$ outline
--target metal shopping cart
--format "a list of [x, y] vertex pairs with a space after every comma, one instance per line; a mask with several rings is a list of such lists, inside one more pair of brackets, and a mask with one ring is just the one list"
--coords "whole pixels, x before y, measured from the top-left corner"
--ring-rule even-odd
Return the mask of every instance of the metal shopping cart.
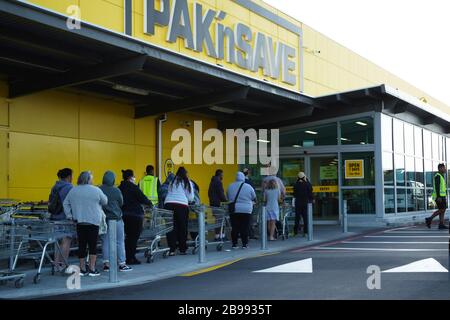
[[162, 248], [160, 243], [162, 239], [166, 237], [167, 233], [173, 231], [173, 211], [157, 208], [154, 207], [153, 209], [146, 210], [143, 232], [142, 231], [141, 239], [147, 241], [148, 245], [145, 247], [144, 256], [147, 260], [147, 263], [151, 263], [154, 262], [155, 256], [161, 253], [163, 258], [167, 258], [169, 254], [169, 248]]
[[16, 262], [17, 264], [17, 258], [21, 251], [26, 250], [26, 246], [23, 243], [21, 238], [24, 234], [20, 229], [20, 227], [15, 226], [13, 220], [8, 222], [0, 222], [0, 260], [7, 260], [8, 264], [8, 269], [6, 270], [0, 271], [0, 285], [5, 285], [10, 281], [14, 281], [15, 287], [18, 288], [22, 288], [24, 284], [24, 280], [26, 276], [25, 273], [15, 272]]
[[[198, 235], [192, 240], [193, 248], [192, 253], [195, 255], [199, 247], [199, 235], [198, 237], [199, 228], [197, 214], [204, 210], [205, 216], [205, 230], [206, 234], [217, 229], [220, 229], [220, 233], [221, 235], [225, 234], [226, 230], [230, 228], [229, 216], [228, 211], [225, 207], [214, 207], [202, 205], [192, 205], [190, 207], [191, 213], [188, 224], [188, 232], [193, 233]], [[225, 240], [222, 236], [219, 240], [211, 241], [206, 240], [206, 248], [210, 245], [216, 245], [217, 251], [222, 251]]]
[[[54, 244], [54, 253], [58, 252], [63, 256], [59, 244], [60, 240], [66, 237], [72, 237], [75, 232], [75, 224], [70, 221], [50, 221], [45, 219], [41, 219], [32, 215], [18, 215], [14, 214], [14, 224], [24, 230], [25, 230], [25, 235], [21, 238], [22, 246], [26, 244], [28, 245], [28, 251], [18, 254], [15, 258], [30, 258], [35, 260], [35, 265], [38, 270], [36, 274], [33, 278], [33, 282], [36, 284], [40, 283], [42, 267], [46, 258], [51, 264], [51, 274], [55, 275], [55, 264], [53, 259], [50, 254], [52, 250], [49, 247]], [[63, 257], [66, 269], [69, 265], [68, 261]]]
[[280, 218], [282, 226], [281, 230], [279, 230], [278, 234], [280, 238], [284, 241], [290, 237], [291, 231], [294, 232], [295, 222], [295, 209], [291, 206], [293, 205], [285, 204], [281, 206], [280, 207]]

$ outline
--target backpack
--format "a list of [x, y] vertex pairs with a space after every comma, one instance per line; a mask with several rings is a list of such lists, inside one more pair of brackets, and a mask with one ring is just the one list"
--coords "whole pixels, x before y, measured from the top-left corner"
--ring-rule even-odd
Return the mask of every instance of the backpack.
[[53, 188], [50, 195], [49, 199], [48, 208], [49, 213], [53, 214], [51, 215], [56, 215], [60, 214], [63, 210], [63, 206], [59, 192], [60, 190], [61, 189]]

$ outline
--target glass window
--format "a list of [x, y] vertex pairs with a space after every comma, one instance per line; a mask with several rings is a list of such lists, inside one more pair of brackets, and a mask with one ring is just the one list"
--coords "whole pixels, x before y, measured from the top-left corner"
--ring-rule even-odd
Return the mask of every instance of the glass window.
[[280, 147], [302, 147], [306, 148], [310, 147], [326, 145], [337, 145], [337, 123], [315, 127], [299, 129], [294, 130], [280, 133]]
[[385, 188], [384, 191], [384, 196], [385, 212], [386, 214], [390, 214], [395, 213], [395, 200], [394, 193], [395, 195], [395, 190], [390, 188]]
[[394, 120], [394, 128], [393, 132], [394, 142], [394, 148], [395, 152], [400, 153], [404, 153], [404, 125], [402, 121], [395, 119]]
[[435, 160], [439, 160], [439, 137], [437, 134], [433, 133], [432, 136], [432, 159]]
[[426, 187], [429, 187], [427, 188], [433, 187], [433, 176], [434, 174], [433, 169], [433, 165], [432, 161], [428, 160], [426, 160], [424, 161], [425, 165], [425, 169]]
[[414, 130], [414, 135], [415, 151], [415, 155], [418, 157], [423, 157], [423, 144], [422, 129], [418, 127], [415, 127]]
[[405, 187], [405, 157], [402, 155], [395, 155], [395, 162], [396, 174], [397, 186], [400, 186]]
[[412, 189], [408, 189], [407, 192], [408, 212], [423, 211], [425, 206], [424, 198], [425, 190], [426, 189], [420, 188], [416, 188]]
[[381, 120], [381, 128], [382, 142], [382, 146], [383, 150], [390, 151], [394, 150], [393, 149], [393, 139], [392, 118], [383, 114]]
[[299, 172], [305, 172], [305, 165], [304, 160], [305, 159], [302, 158], [298, 159], [282, 159], [281, 161], [280, 172], [280, 177], [285, 185], [287, 187], [292, 186], [296, 183], [298, 176]]
[[[368, 152], [366, 153], [346, 153], [342, 154], [343, 186], [375, 186], [375, 160], [373, 152]], [[349, 172], [350, 167], [346, 168], [346, 163], [348, 167], [349, 165], [357, 163], [361, 160], [363, 161], [363, 166], [362, 170], [356, 171], [353, 174]]]
[[414, 128], [412, 125], [408, 124], [405, 123], [404, 127], [405, 133], [405, 153], [408, 155], [414, 155]]
[[415, 181], [422, 184], [423, 187], [424, 185], [424, 169], [423, 160], [421, 159], [416, 158], [415, 161]]
[[406, 157], [405, 166], [406, 179], [407, 187], [411, 187], [414, 185], [416, 180], [415, 175], [415, 159], [412, 157]]
[[343, 199], [347, 201], [348, 214], [375, 214], [375, 189], [365, 189], [363, 190], [347, 190], [343, 191]]
[[423, 138], [424, 154], [424, 158], [432, 159], [432, 145], [431, 132], [426, 130], [423, 130]]
[[389, 152], [384, 152], [382, 161], [384, 177], [384, 185], [387, 186], [393, 186], [394, 184], [394, 178], [393, 169], [394, 171], [393, 162], [393, 154]]
[[402, 213], [406, 212], [406, 189], [397, 189], [397, 211], [398, 213]]
[[362, 118], [353, 120], [341, 122], [341, 144], [346, 145], [357, 145], [374, 144], [374, 123], [373, 118]]

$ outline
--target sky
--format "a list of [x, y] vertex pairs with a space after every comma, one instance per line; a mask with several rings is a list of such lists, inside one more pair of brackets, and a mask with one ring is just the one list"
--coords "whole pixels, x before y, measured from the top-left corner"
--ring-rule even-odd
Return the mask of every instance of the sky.
[[450, 107], [450, 0], [379, 0], [375, 1], [361, 0], [264, 0], [268, 3], [334, 40], [415, 86], [424, 91], [429, 95], [445, 103]]

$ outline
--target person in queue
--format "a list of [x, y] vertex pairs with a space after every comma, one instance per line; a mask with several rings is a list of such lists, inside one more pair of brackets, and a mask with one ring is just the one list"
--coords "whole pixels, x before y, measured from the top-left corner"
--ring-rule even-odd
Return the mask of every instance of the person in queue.
[[[223, 185], [223, 181], [224, 173], [222, 169], [218, 169], [215, 173], [211, 180], [208, 191], [209, 203], [211, 207], [213, 207], [213, 215], [217, 211], [222, 212], [219, 210], [214, 210], [214, 208], [220, 208], [222, 203], [227, 201]], [[221, 228], [215, 228], [215, 240], [218, 241], [224, 238], [226, 236], [223, 234], [221, 234]]]
[[123, 199], [123, 204], [122, 208], [124, 224], [125, 238], [126, 264], [129, 265], [137, 265], [142, 264], [136, 257], [137, 244], [143, 229], [144, 217], [144, 212], [143, 205], [153, 208], [153, 204], [144, 194], [136, 184], [136, 179], [133, 171], [129, 169], [127, 170], [122, 170], [122, 174], [123, 180], [120, 185], [119, 188], [122, 193]]
[[[58, 180], [52, 188], [49, 198], [49, 207], [48, 209], [51, 215], [51, 221], [62, 221], [67, 219], [66, 215], [64, 211], [63, 204], [66, 197], [73, 187], [72, 183], [73, 175], [73, 170], [69, 168], [60, 169], [57, 174]], [[60, 240], [59, 245], [61, 251], [57, 250], [55, 251], [54, 258], [55, 271], [60, 273], [64, 269], [69, 257], [72, 240], [75, 235], [73, 234], [66, 234], [68, 235]]]
[[312, 185], [309, 181], [304, 172], [299, 172], [298, 179], [294, 186], [295, 212], [295, 216], [294, 235], [298, 235], [300, 231], [300, 218], [302, 218], [304, 227], [303, 233], [305, 237], [308, 233], [308, 204], [313, 202], [313, 189]]
[[175, 178], [169, 186], [167, 196], [165, 200], [165, 209], [173, 211], [174, 213], [173, 225], [174, 229], [166, 235], [170, 249], [169, 255], [173, 256], [176, 254], [177, 242], [180, 255], [186, 255], [187, 247], [188, 222], [189, 212], [189, 203], [193, 202], [195, 197], [193, 184], [190, 180], [187, 171], [184, 167], [180, 167], [177, 172]]
[[253, 211], [253, 205], [256, 200], [256, 194], [254, 188], [245, 183], [245, 175], [241, 172], [237, 172], [236, 181], [229, 186], [227, 190], [227, 197], [234, 205], [234, 212], [230, 212], [230, 217], [232, 228], [231, 237], [232, 235], [232, 248], [237, 249], [238, 241], [239, 235], [242, 242], [242, 249], [248, 249], [248, 238], [250, 218]]
[[139, 183], [139, 186], [141, 190], [153, 204], [155, 206], [157, 206], [159, 201], [159, 195], [161, 187], [160, 181], [158, 177], [155, 177], [154, 172], [154, 168], [151, 164], [146, 167], [146, 176], [143, 177]]
[[279, 205], [281, 197], [281, 192], [277, 182], [275, 179], [273, 179], [268, 181], [267, 186], [264, 192], [263, 196], [266, 209], [267, 221], [268, 221], [269, 241], [275, 241], [276, 222], [279, 221], [280, 210]]
[[[123, 205], [123, 197], [119, 188], [115, 187], [115, 181], [116, 177], [113, 171], [108, 171], [104, 174], [103, 183], [100, 188], [107, 197], [108, 201], [107, 205], [102, 206], [106, 216], [106, 221], [112, 220], [116, 220], [116, 239], [117, 255], [119, 270], [121, 272], [127, 272], [132, 270], [132, 268], [126, 265], [125, 237], [124, 230], [123, 214], [121, 208]], [[109, 253], [110, 253], [109, 242], [109, 234], [110, 230], [108, 229], [107, 233], [102, 236], [103, 271], [108, 272], [110, 268]]]
[[[85, 171], [80, 174], [77, 184], [68, 194], [63, 203], [64, 211], [68, 219], [76, 221], [77, 234], [79, 247], [78, 252], [80, 263], [80, 272], [81, 276], [88, 276], [95, 277], [101, 275], [96, 268], [97, 246], [99, 231], [99, 227], [102, 222], [104, 213], [102, 207], [108, 204], [108, 199], [101, 189], [93, 185], [93, 176], [91, 172]], [[86, 259], [89, 249], [89, 265], [86, 267]]]

